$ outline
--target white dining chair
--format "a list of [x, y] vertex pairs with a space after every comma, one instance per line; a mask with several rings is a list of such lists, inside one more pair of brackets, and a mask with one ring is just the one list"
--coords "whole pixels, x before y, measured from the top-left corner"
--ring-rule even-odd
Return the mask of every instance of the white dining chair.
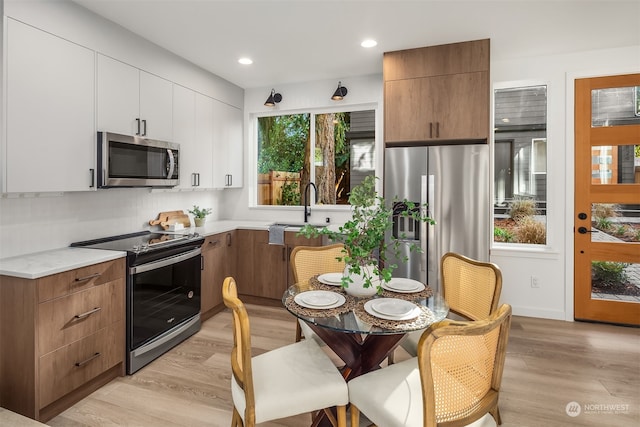
[[505, 303], [486, 320], [464, 321], [443, 320], [426, 329], [419, 341], [418, 356], [363, 375], [348, 382], [352, 426], [359, 426], [360, 411], [372, 422], [379, 427], [434, 427], [471, 425], [475, 427], [501, 424], [498, 402], [511, 317], [511, 307]]
[[[234, 341], [231, 353], [231, 365], [232, 369], [231, 388], [233, 403], [232, 427], [252, 427], [259, 423], [321, 410], [325, 411], [329, 419], [339, 427], [346, 427], [346, 406], [348, 402], [348, 392], [346, 382], [331, 360], [313, 339], [298, 342], [252, 357], [251, 352], [251, 340], [249, 318], [243, 302], [237, 297], [237, 286], [233, 277], [228, 277], [223, 282], [222, 291], [224, 304], [233, 312], [233, 333]], [[336, 406], [337, 421], [329, 408]]]

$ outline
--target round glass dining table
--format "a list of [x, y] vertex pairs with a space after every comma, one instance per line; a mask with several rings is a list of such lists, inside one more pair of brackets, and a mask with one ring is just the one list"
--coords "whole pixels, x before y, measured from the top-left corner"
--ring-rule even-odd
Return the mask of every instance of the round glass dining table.
[[[342, 287], [329, 285], [321, 282], [315, 277], [310, 280], [308, 285], [295, 285], [288, 288], [283, 294], [282, 301], [287, 310], [299, 319], [303, 320], [342, 360], [346, 364], [343, 373], [347, 380], [376, 369], [397, 346], [405, 335], [409, 332], [426, 329], [429, 325], [445, 318], [449, 310], [447, 303], [441, 295], [427, 286], [417, 292], [396, 292], [386, 288], [379, 294], [365, 298], [358, 298], [348, 295]], [[297, 296], [306, 292], [313, 292], [309, 296], [316, 299], [322, 297], [327, 301], [318, 306], [305, 304], [304, 295]], [[397, 317], [393, 310], [409, 307], [409, 313], [401, 311]], [[387, 309], [392, 311], [378, 310], [376, 304]], [[335, 298], [325, 292], [336, 293]], [[319, 290], [322, 294], [315, 295]]]

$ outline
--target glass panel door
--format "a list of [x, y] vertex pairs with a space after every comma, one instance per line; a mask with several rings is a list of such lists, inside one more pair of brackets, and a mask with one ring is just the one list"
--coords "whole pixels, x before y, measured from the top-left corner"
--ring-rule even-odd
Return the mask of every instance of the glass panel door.
[[575, 226], [574, 305], [576, 319], [635, 325], [640, 325], [640, 119], [637, 101], [640, 74], [627, 75], [575, 80]]

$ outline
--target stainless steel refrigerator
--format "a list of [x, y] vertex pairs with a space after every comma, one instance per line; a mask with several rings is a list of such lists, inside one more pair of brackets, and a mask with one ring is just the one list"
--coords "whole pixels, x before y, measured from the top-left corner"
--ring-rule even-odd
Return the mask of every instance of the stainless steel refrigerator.
[[[402, 216], [395, 216], [392, 233], [406, 243], [401, 245], [402, 257], [409, 257], [409, 262], [391, 258], [399, 266], [394, 272], [394, 277], [407, 277], [427, 283], [434, 289], [440, 290], [440, 258], [447, 252], [456, 252], [480, 261], [488, 261], [491, 236], [491, 219], [489, 147], [485, 144], [418, 147], [397, 147], [385, 149], [384, 196], [388, 203], [396, 198], [400, 200], [406, 199], [417, 204], [427, 204], [426, 211], [436, 221], [435, 225], [416, 223]], [[419, 245], [424, 253], [408, 252], [409, 243]], [[406, 208], [398, 202], [393, 209], [398, 212]]]

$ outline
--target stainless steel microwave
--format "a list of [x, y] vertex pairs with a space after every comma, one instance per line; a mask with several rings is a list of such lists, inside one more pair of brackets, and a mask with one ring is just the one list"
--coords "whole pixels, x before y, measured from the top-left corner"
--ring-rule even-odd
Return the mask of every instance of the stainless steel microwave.
[[98, 132], [97, 167], [97, 188], [123, 187], [173, 187], [179, 184], [179, 144], [107, 132]]

